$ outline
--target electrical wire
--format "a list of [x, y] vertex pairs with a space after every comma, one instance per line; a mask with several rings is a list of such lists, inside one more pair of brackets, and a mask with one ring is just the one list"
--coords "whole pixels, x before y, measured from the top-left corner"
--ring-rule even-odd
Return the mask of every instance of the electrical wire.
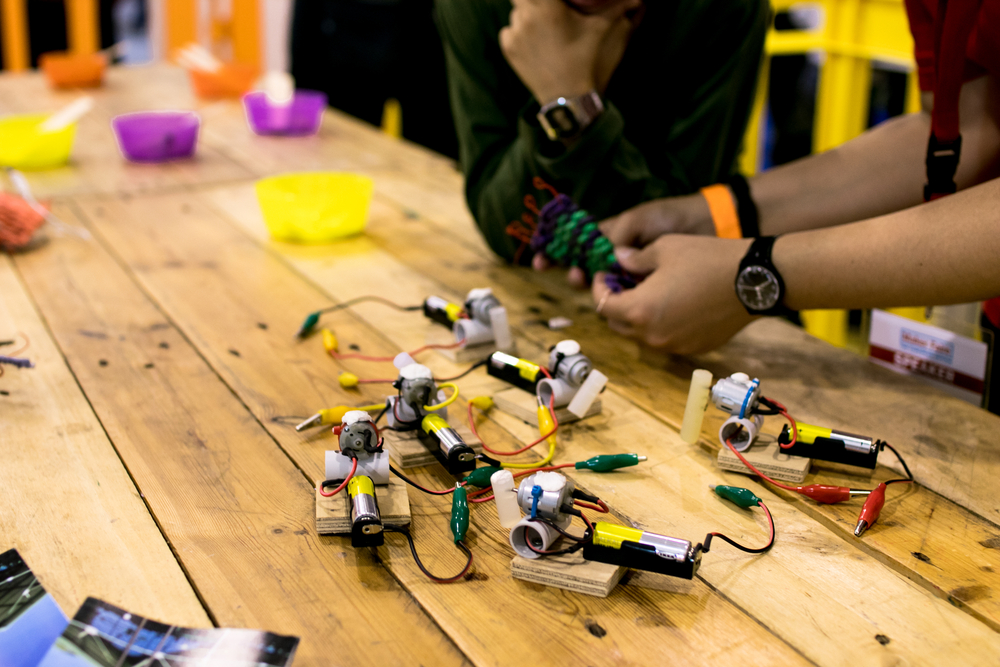
[[591, 503], [580, 500], [574, 500], [574, 504], [579, 507], [582, 507], [606, 514], [610, 512], [610, 511], [604, 501], [598, 500], [596, 505]]
[[[468, 417], [470, 429], [475, 437], [481, 442], [484, 449], [490, 453], [499, 456], [513, 456], [525, 452], [546, 440], [557, 432], [559, 427], [559, 423], [554, 408], [554, 396], [550, 396], [549, 409], [554, 425], [551, 431], [529, 444], [517, 450], [510, 452], [503, 452], [495, 450], [488, 446], [483, 440], [476, 429], [473, 411], [474, 406], [470, 401], [468, 404]], [[547, 456], [547, 460], [543, 463], [533, 463], [532, 466], [537, 466], [541, 467], [547, 464], [552, 458]], [[515, 467], [513, 464], [503, 464], [509, 467]], [[521, 467], [519, 463], [516, 467]]]
[[788, 449], [792, 447], [797, 443], [798, 435], [797, 421], [790, 415], [786, 407], [782, 404], [772, 399], [762, 398], [762, 401], [766, 401], [765, 404], [774, 409], [789, 422], [791, 433], [791, 438], [789, 443], [783, 444], [779, 443], [780, 449]]
[[455, 402], [459, 394], [459, 389], [457, 385], [452, 382], [445, 382], [438, 385], [438, 391], [442, 391], [446, 387], [452, 389], [452, 393], [450, 396], [440, 403], [432, 405], [425, 405], [424, 409], [428, 411], [436, 411], [444, 408]]
[[376, 301], [401, 311], [417, 311], [423, 309], [423, 304], [411, 306], [403, 306], [377, 295], [367, 295], [356, 297], [347, 301], [315, 311], [313, 311], [320, 314], [332, 312], [353, 306], [359, 303], [367, 301]]
[[490, 358], [488, 357], [473, 364], [467, 369], [461, 373], [455, 376], [447, 378], [435, 378], [435, 382], [443, 383], [456, 381], [463, 378], [478, 368], [487, 364]]
[[417, 552], [413, 538], [409, 531], [401, 528], [387, 526], [385, 530], [389, 532], [396, 532], [405, 535], [408, 541], [411, 553], [417, 566], [426, 577], [437, 583], [452, 583], [464, 578], [471, 568], [474, 560], [471, 550], [466, 546], [462, 540], [455, 542], [458, 547], [467, 554], [468, 559], [464, 567], [460, 573], [451, 577], [439, 577], [431, 573], [423, 564]]
[[775, 530], [773, 518], [765, 504], [761, 500], [756, 504], [764, 510], [769, 524], [769, 538], [768, 542], [765, 546], [758, 548], [753, 548], [742, 545], [725, 535], [718, 532], [712, 532], [707, 535], [703, 545], [697, 545], [703, 553], [708, 553], [710, 549], [712, 539], [716, 537], [723, 540], [738, 549], [747, 553], [759, 554], [767, 552], [773, 547], [775, 539]]
[[347, 477], [342, 482], [334, 491], [328, 493], [323, 489], [329, 484], [337, 483], [333, 480], [328, 480], [321, 483], [319, 490], [320, 494], [325, 497], [331, 497], [336, 495], [345, 488], [354, 475], [357, 469], [358, 461], [356, 457], [351, 460], [353, 461], [351, 470]]
[[[329, 350], [328, 353], [333, 359], [354, 359], [371, 362], [393, 362], [398, 355], [381, 357], [377, 356], [371, 356], [354, 353], [341, 353], [334, 350]], [[428, 344], [406, 353], [411, 357], [425, 351], [433, 349], [452, 349], [460, 347], [465, 344], [465, 339], [455, 343], [447, 344]]]
[[880, 449], [888, 448], [893, 453], [904, 469], [907, 476], [906, 478], [898, 478], [889, 480], [885, 482], [886, 486], [895, 483], [912, 483], [915, 481], [913, 475], [905, 461], [898, 451], [888, 443], [883, 441], [877, 441]]
[[[432, 495], [447, 495], [452, 493], [456, 490], [454, 487], [446, 490], [431, 490], [415, 482], [404, 475], [399, 471], [390, 465], [390, 472], [402, 480], [407, 484], [425, 493]], [[466, 482], [459, 482], [459, 486], [465, 486]]]

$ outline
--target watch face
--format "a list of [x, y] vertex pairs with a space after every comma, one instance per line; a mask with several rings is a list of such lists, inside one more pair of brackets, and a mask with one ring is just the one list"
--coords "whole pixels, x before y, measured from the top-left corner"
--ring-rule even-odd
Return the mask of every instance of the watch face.
[[545, 115], [551, 127], [557, 132], [560, 137], [567, 137], [576, 135], [580, 129], [579, 124], [571, 109], [567, 106], [560, 105], [548, 110]]
[[736, 290], [739, 298], [744, 305], [751, 310], [760, 311], [768, 310], [777, 305], [781, 295], [781, 290], [777, 277], [767, 268], [760, 266], [749, 266], [742, 270], [737, 278]]

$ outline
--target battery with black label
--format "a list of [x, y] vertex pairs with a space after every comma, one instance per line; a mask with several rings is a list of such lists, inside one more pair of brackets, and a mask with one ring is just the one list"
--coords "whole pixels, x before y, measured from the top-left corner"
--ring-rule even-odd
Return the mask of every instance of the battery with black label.
[[[789, 448], [782, 448], [781, 452], [784, 454], [872, 469], [876, 468], [879, 451], [879, 444], [870, 437], [842, 432], [798, 422], [796, 444]], [[779, 444], [786, 445], [791, 442], [791, 431], [787, 423], [778, 438]]]
[[701, 552], [695, 549], [691, 542], [629, 527], [602, 522], [594, 523], [593, 540], [584, 546], [583, 555], [585, 560], [600, 562], [687, 579], [692, 579], [701, 563]]
[[489, 375], [496, 377], [534, 394], [537, 385], [542, 376], [541, 369], [538, 365], [499, 351], [491, 355], [487, 364], [487, 371]]
[[356, 548], [361, 547], [380, 546], [384, 544], [384, 534], [373, 483], [370, 477], [364, 476], [355, 476], [350, 481], [347, 488], [351, 503], [352, 537], [352, 546]]
[[423, 306], [423, 311], [426, 317], [452, 330], [452, 328], [455, 322], [462, 316], [463, 308], [440, 297], [434, 296], [430, 296], [425, 299]]

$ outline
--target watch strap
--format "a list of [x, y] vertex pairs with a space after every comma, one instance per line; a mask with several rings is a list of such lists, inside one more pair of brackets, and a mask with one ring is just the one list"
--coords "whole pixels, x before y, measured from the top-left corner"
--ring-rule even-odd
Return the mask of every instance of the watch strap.
[[[750, 314], [765, 316], [784, 316], [791, 315], [795, 312], [784, 305], [784, 301], [786, 290], [783, 278], [773, 263], [771, 257], [774, 245], [778, 237], [774, 236], [757, 237], [750, 246], [740, 264], [734, 283], [738, 298]], [[749, 306], [740, 299], [739, 284], [739, 279], [744, 270], [753, 266], [763, 267], [773, 274], [778, 283], [779, 295], [777, 303], [770, 308], [761, 310], [755, 309]]]
[[[561, 97], [541, 107], [537, 115], [539, 123], [550, 140], [570, 139], [578, 136], [604, 112], [605, 108], [600, 96], [597, 92], [592, 90], [582, 95], [573, 97]], [[558, 108], [563, 108], [573, 115], [576, 125], [576, 131], [572, 133], [564, 133], [550, 122], [548, 116], [551, 111]]]

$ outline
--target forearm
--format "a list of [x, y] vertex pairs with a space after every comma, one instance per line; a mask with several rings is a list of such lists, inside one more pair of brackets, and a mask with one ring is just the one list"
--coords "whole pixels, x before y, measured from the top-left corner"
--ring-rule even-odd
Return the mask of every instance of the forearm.
[[[761, 235], [775, 235], [792, 231], [827, 227], [875, 217], [916, 205], [922, 201], [922, 187], [925, 182], [925, 156], [930, 127], [930, 114], [921, 112], [888, 121], [840, 147], [765, 172], [751, 180], [751, 192], [759, 211]], [[956, 179], [960, 189], [974, 185], [996, 175], [997, 157], [1000, 152], [1000, 133], [997, 126], [1000, 113], [996, 83], [991, 77], [983, 77], [965, 84], [962, 91], [961, 106], [963, 153]]]
[[877, 218], [833, 228], [790, 234], [778, 239], [772, 259], [784, 278], [787, 290], [785, 304], [793, 309], [818, 308], [857, 308], [936, 305], [976, 301], [1000, 295], [1000, 178], [937, 201]]

